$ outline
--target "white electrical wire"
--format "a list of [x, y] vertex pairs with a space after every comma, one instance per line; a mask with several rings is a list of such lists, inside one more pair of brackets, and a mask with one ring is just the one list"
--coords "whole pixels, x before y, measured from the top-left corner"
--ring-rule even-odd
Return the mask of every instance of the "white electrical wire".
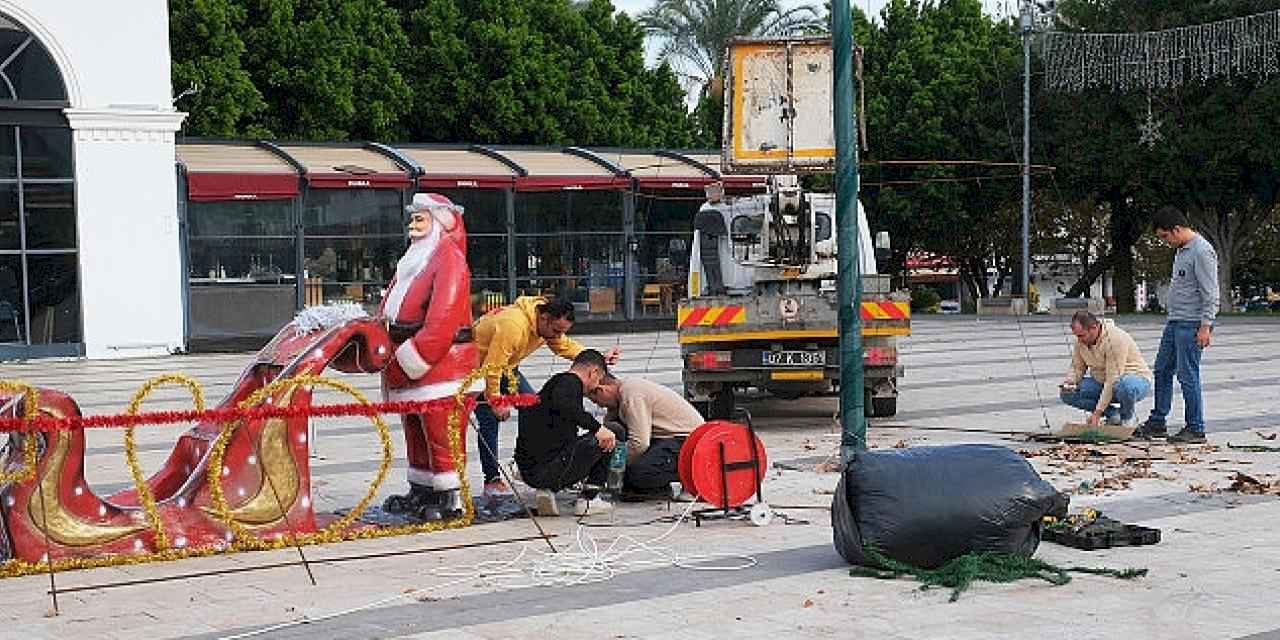
[[[626, 534], [618, 537], [604, 547], [592, 535], [589, 528], [580, 524], [575, 533], [576, 550], [556, 553], [541, 551], [531, 554], [529, 545], [525, 545], [516, 557], [507, 561], [484, 562], [468, 567], [443, 567], [432, 572], [439, 577], [473, 580], [507, 589], [548, 586], [573, 586], [607, 581], [626, 571], [644, 567], [669, 566], [698, 571], [731, 571], [747, 569], [756, 565], [756, 559], [749, 555], [715, 553], [711, 554], [683, 555], [668, 547], [657, 544], [672, 534], [689, 515], [696, 503], [691, 503], [665, 533], [644, 542]], [[708, 564], [736, 560], [732, 565]]]
[[[688, 517], [696, 503], [690, 504], [666, 532], [654, 538], [642, 541], [626, 535], [619, 536], [603, 548], [590, 532], [589, 527], [579, 524], [575, 536], [576, 550], [553, 553], [539, 550], [532, 553], [528, 544], [523, 545], [516, 557], [505, 561], [488, 561], [465, 567], [441, 567], [432, 572], [435, 576], [454, 579], [436, 585], [412, 589], [353, 608], [279, 624], [234, 635], [224, 636], [222, 640], [241, 640], [296, 626], [324, 621], [380, 607], [408, 597], [422, 597], [427, 593], [460, 584], [475, 583], [505, 589], [568, 586], [605, 582], [627, 571], [648, 567], [668, 566], [695, 571], [736, 571], [755, 567], [758, 561], [755, 557], [743, 554], [721, 553], [682, 555], [669, 547], [658, 544], [672, 534]], [[732, 564], [712, 564], [726, 561], [738, 561]]]

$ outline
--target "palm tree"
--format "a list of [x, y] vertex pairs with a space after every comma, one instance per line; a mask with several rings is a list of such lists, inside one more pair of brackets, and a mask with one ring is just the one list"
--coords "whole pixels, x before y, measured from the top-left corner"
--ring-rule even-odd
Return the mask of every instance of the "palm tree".
[[768, 36], [801, 33], [825, 32], [827, 28], [822, 15], [815, 6], [805, 5], [783, 10], [781, 0], [657, 0], [655, 5], [638, 16], [638, 20], [648, 33], [661, 41], [660, 58], [665, 61], [674, 58], [688, 63], [687, 76], [703, 85], [704, 96], [709, 87], [712, 94], [718, 94], [727, 45], [732, 38], [743, 36]]

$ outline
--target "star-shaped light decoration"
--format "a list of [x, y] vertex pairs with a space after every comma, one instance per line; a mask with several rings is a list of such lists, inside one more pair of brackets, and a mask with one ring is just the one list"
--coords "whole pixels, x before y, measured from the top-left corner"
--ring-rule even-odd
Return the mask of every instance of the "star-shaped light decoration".
[[1163, 140], [1163, 135], [1160, 130], [1163, 121], [1156, 120], [1149, 107], [1146, 120], [1138, 126], [1140, 134], [1139, 144], [1145, 146], [1150, 150]]

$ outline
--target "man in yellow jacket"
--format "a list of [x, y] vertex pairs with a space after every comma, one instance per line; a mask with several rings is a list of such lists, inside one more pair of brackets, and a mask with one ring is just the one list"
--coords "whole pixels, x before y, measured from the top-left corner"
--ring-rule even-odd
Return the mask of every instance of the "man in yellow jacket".
[[[511, 379], [501, 380], [500, 367], [515, 367], [544, 344], [557, 355], [571, 362], [585, 347], [566, 335], [575, 320], [573, 304], [567, 300], [526, 296], [517, 298], [514, 303], [485, 315], [474, 325], [473, 334], [482, 366], [491, 367], [486, 377], [485, 400], [512, 391]], [[494, 408], [486, 401], [477, 405], [475, 412], [480, 431], [479, 454], [485, 482], [484, 493], [489, 496], [509, 495], [512, 491], [501, 478], [497, 458], [499, 423], [511, 418], [510, 406]], [[515, 393], [530, 394], [536, 393], [523, 374], [517, 371]], [[604, 356], [610, 365], [615, 364], [621, 351], [616, 346]]]

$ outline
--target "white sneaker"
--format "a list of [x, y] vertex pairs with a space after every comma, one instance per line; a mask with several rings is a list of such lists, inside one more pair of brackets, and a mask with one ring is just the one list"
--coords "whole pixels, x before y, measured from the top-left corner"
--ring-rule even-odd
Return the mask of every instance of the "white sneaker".
[[1136, 429], [1138, 426], [1136, 415], [1129, 419], [1120, 421], [1120, 426], [1127, 428], [1131, 428]]
[[535, 510], [539, 516], [560, 516], [555, 492], [547, 490], [537, 490], [535, 497]]
[[482, 495], [488, 498], [502, 498], [514, 496], [514, 492], [510, 486], [500, 478], [484, 484]]
[[606, 514], [614, 512], [614, 504], [599, 495], [595, 497], [589, 500], [582, 498], [576, 499], [574, 512], [576, 516], [580, 517], [588, 515]]
[[1120, 415], [1115, 415], [1106, 417], [1106, 424], [1110, 426], [1119, 426], [1123, 424], [1123, 422], [1119, 416]]

